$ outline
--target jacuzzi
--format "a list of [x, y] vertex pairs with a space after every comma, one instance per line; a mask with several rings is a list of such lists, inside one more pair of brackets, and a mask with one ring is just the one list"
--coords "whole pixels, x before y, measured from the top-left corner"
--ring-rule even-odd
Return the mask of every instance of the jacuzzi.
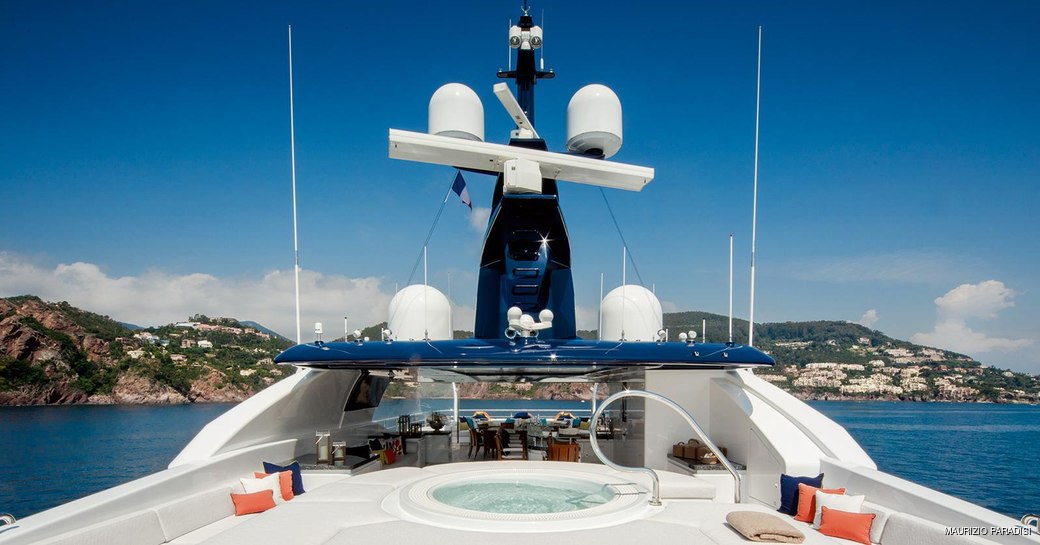
[[437, 466], [437, 472], [401, 488], [384, 502], [384, 509], [404, 519], [442, 527], [467, 530], [522, 532], [554, 532], [608, 526], [647, 516], [652, 509], [648, 504], [648, 492], [646, 488], [630, 481], [602, 466], [587, 466], [579, 470], [546, 466], [569, 466], [573, 464], [531, 464], [531, 468], [510, 465], [469, 463]]

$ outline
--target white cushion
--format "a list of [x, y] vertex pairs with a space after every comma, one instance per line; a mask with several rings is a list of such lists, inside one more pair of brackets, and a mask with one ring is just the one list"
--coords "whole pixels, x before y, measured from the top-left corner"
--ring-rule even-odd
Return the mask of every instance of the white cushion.
[[[394, 519], [376, 503], [364, 503], [348, 504], [340, 502], [320, 502], [302, 503], [295, 500], [260, 514], [201, 543], [208, 545], [242, 545], [262, 543], [271, 543], [291, 545], [321, 545], [345, 527], [352, 524], [361, 525], [388, 521]], [[377, 541], [355, 541], [355, 543], [384, 543], [385, 539]]]
[[866, 513], [871, 513], [876, 515], [871, 525], [870, 532], [870, 541], [873, 543], [880, 543], [884, 528], [889, 518], [895, 511], [865, 500], [861, 508], [861, 512]]
[[881, 541], [882, 545], [964, 545], [993, 544], [990, 540], [968, 536], [946, 535], [946, 526], [908, 514], [895, 512], [889, 517], [885, 526]]
[[382, 484], [355, 484], [348, 481], [327, 484], [318, 489], [299, 496], [296, 501], [305, 503], [318, 502], [380, 502], [390, 493], [394, 490], [394, 486]]
[[235, 509], [230, 496], [232, 490], [230, 486], [226, 486], [202, 492], [164, 504], [158, 506], [153, 509], [157, 514], [167, 541], [169, 541], [226, 517], [234, 515]]
[[285, 502], [281, 490], [279, 475], [275, 473], [259, 479], [253, 478], [245, 478], [239, 479], [246, 494], [267, 490], [271, 490], [272, 492], [275, 505], [279, 505]]
[[316, 489], [333, 482], [340, 481], [349, 478], [349, 474], [326, 471], [315, 471], [313, 472], [303, 472], [302, 476], [305, 492], [309, 493]]
[[251, 518], [258, 516], [258, 514], [247, 514], [249, 515], [234, 516], [226, 517], [217, 521], [185, 534], [168, 542], [172, 545], [195, 545], [203, 542]]
[[41, 543], [38, 545], [158, 545], [166, 541], [158, 516], [153, 510], [137, 512], [66, 533]]
[[865, 496], [861, 495], [852, 495], [830, 494], [819, 491], [815, 492], [816, 510], [812, 528], [819, 530], [822, 517], [822, 508], [825, 507], [846, 512], [859, 513], [861, 509]]

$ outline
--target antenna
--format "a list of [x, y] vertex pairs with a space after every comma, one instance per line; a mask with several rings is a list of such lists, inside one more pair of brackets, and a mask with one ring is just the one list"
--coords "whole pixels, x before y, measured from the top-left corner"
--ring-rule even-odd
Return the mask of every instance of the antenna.
[[[545, 71], [544, 64], [544, 40], [539, 52], [540, 56], [540, 62], [539, 71]], [[545, 11], [543, 7], [541, 14], [541, 27], [544, 34], [545, 27]]]
[[750, 300], [748, 345], [753, 347], [754, 309], [755, 285], [755, 250], [757, 219], [757, 190], [759, 143], [759, 118], [760, 96], [761, 64], [762, 29], [759, 25], [758, 34], [758, 54], [756, 88], [756, 115], [755, 130], [754, 163], [753, 215], [751, 257]]
[[604, 279], [604, 275], [601, 271], [600, 280], [600, 298], [598, 327], [597, 334], [598, 340], [602, 340], [602, 330], [603, 308], [603, 301]]
[[429, 340], [428, 327], [428, 287], [427, 264], [427, 248], [424, 244], [423, 251], [423, 268], [424, 280], [423, 289], [424, 311], [424, 340]]
[[626, 295], [627, 283], [627, 246], [623, 246], [623, 256], [622, 279], [622, 299], [621, 322], [621, 341], [625, 341], [625, 309], [627, 301]]
[[297, 344], [302, 344], [301, 322], [300, 313], [299, 276], [300, 269], [299, 264], [296, 184], [295, 156], [294, 121], [292, 65], [292, 46], [291, 25], [288, 25], [288, 34], [289, 74], [290, 106], [291, 157], [292, 184], [293, 218], [294, 264], [295, 286], [296, 337]]
[[731, 345], [733, 341], [733, 235], [732, 232], [729, 236], [729, 313], [728, 324], [729, 334], [728, 341]]
[[[512, 57], [511, 46], [507, 43], [507, 70], [512, 72], [512, 66], [511, 61]], [[508, 21], [508, 29], [511, 30], [512, 26], [511, 17]]]

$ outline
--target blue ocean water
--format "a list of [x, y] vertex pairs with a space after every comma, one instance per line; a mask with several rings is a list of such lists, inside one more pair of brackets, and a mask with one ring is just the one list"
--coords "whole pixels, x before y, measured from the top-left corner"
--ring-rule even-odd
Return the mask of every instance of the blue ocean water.
[[233, 404], [196, 404], [161, 406], [78, 406], [0, 407], [0, 436], [3, 442], [0, 451], [0, 512], [9, 512], [20, 518], [164, 469], [204, 425], [230, 408]]
[[826, 401], [809, 404], [846, 428], [873, 459], [880, 470], [966, 500], [1018, 519], [1025, 513], [1040, 513], [1040, 481], [1037, 477], [1040, 457], [1040, 406], [957, 403], [933, 403]]
[[[1012, 405], [877, 402], [811, 402], [813, 406], [848, 429], [882, 470], [970, 501], [1016, 518], [1027, 512], [1040, 512], [1040, 486], [1033, 475], [1040, 464], [1040, 407]], [[163, 469], [205, 424], [231, 407], [225, 404], [199, 405], [151, 406], [0, 407], [0, 512], [11, 512], [20, 518]], [[526, 408], [548, 418], [563, 408], [587, 415], [589, 404], [575, 401], [460, 400], [463, 413], [479, 409], [504, 412]], [[394, 426], [398, 414], [436, 410], [451, 412], [451, 399], [386, 400], [376, 414]]]

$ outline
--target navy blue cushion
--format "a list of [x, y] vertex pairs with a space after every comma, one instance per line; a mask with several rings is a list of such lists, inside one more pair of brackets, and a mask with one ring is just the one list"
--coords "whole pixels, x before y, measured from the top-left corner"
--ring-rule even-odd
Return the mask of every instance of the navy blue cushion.
[[818, 488], [822, 487], [823, 472], [816, 477], [800, 476], [790, 476], [783, 473], [780, 477], [780, 503], [779, 512], [791, 515], [796, 515], [798, 507], [798, 485], [801, 483]]
[[305, 492], [303, 485], [301, 470], [298, 462], [295, 461], [285, 467], [267, 462], [263, 462], [264, 471], [269, 474], [284, 471], [291, 471], [292, 475], [292, 486], [294, 495], [299, 495]]
[[344, 454], [347, 456], [354, 456], [362, 458], [368, 458], [372, 456], [372, 450], [369, 444], [365, 444], [360, 446], [348, 447], [344, 447]]
[[532, 418], [532, 414], [526, 411], [521, 411], [521, 412], [514, 413], [513, 418], [520, 419], [528, 419]]

